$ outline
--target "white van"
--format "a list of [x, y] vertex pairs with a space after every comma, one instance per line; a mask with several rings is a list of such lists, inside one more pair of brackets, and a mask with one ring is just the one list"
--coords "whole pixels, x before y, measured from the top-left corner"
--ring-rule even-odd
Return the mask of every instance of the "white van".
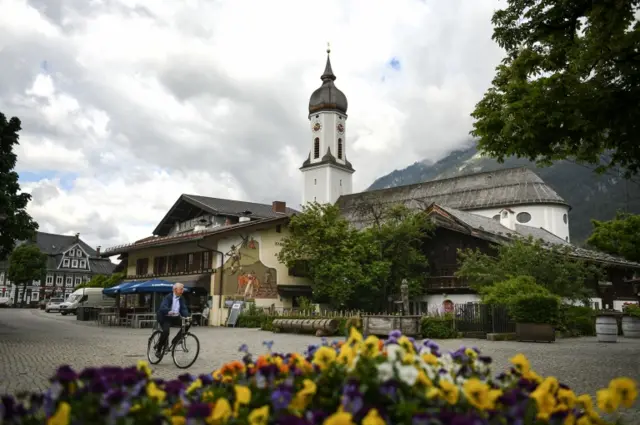
[[60, 311], [62, 315], [71, 314], [76, 314], [77, 308], [82, 306], [85, 307], [111, 306], [115, 305], [115, 299], [102, 294], [103, 288], [83, 288], [77, 290], [70, 294], [65, 302], [60, 305]]

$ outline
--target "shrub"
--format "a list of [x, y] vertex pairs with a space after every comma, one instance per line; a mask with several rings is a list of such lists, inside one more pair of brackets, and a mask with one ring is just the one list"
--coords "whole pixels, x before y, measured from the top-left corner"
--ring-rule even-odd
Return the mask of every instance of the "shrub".
[[[397, 331], [392, 332], [386, 343], [372, 335], [365, 339], [354, 329], [345, 343], [337, 342], [310, 346], [306, 353], [280, 354], [272, 351], [271, 343], [265, 343], [269, 352], [257, 357], [249, 353], [246, 344], [240, 347], [244, 359], [226, 364], [212, 373], [198, 376], [184, 374], [173, 380], [153, 379], [148, 365], [141, 361], [137, 367], [122, 368], [116, 367], [90, 368], [78, 373], [67, 366], [60, 367], [52, 380], [51, 387], [42, 393], [22, 394], [16, 398], [10, 396], [0, 397], [0, 412], [3, 423], [19, 425], [36, 424], [126, 424], [147, 425], [156, 424], [231, 425], [298, 424], [303, 425], [376, 424], [509, 424], [605, 423], [594, 406], [590, 395], [577, 396], [554, 377], [543, 378], [533, 371], [527, 359], [520, 353], [511, 359], [513, 367], [494, 378], [491, 373], [491, 358], [481, 355], [480, 350], [462, 347], [454, 352], [442, 354], [437, 344], [429, 340], [420, 345]], [[632, 407], [637, 394], [637, 384], [631, 379], [622, 377], [611, 380], [608, 387], [597, 392], [598, 408], [611, 414], [622, 407]]]
[[559, 314], [559, 328], [564, 332], [571, 336], [595, 336], [595, 324], [596, 316], [595, 311], [588, 307], [564, 305], [560, 307]]
[[556, 296], [552, 296], [540, 294], [533, 294], [529, 295], [522, 295], [514, 299], [513, 303], [510, 307], [510, 313], [513, 319], [518, 323], [530, 323], [549, 324], [556, 325], [558, 320], [560, 301]]
[[640, 307], [636, 304], [625, 304], [623, 308], [623, 313], [629, 316], [637, 318], [640, 318]]
[[492, 285], [484, 286], [479, 289], [479, 294], [484, 304], [501, 305], [512, 305], [519, 296], [536, 294], [547, 295], [551, 295], [550, 291], [546, 288], [536, 283], [533, 277], [529, 276], [517, 276], [501, 282], [498, 282]]
[[421, 319], [420, 326], [420, 331], [423, 338], [436, 339], [448, 339], [457, 337], [457, 333], [454, 328], [453, 320], [449, 317], [438, 317], [426, 316]]

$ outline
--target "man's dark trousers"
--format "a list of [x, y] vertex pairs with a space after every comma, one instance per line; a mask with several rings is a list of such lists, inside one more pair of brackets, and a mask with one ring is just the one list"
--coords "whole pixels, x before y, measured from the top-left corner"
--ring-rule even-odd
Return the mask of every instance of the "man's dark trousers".
[[[158, 350], [165, 345], [168, 339], [170, 331], [171, 326], [177, 326], [181, 327], [182, 323], [182, 318], [179, 316], [172, 316], [166, 315], [162, 321], [162, 332], [158, 346]], [[182, 330], [181, 328], [172, 340], [172, 345], [176, 343], [181, 338]]]

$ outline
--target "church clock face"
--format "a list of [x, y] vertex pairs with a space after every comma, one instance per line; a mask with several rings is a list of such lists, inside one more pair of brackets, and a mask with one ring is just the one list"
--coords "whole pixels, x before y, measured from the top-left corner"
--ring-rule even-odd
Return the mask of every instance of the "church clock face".
[[316, 132], [320, 131], [322, 128], [322, 126], [320, 122], [316, 120], [316, 121], [313, 122], [312, 127], [313, 131]]
[[344, 132], [344, 125], [341, 123], [340, 122], [337, 126], [337, 131], [341, 134], [345, 133]]

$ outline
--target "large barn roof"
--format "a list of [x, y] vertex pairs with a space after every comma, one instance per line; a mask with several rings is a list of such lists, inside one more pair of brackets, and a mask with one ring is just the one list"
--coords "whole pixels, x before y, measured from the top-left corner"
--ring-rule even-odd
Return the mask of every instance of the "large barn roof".
[[433, 203], [465, 211], [530, 204], [556, 204], [569, 206], [565, 201], [534, 172], [524, 167], [520, 167], [479, 173], [391, 188], [369, 191], [341, 196], [337, 202], [344, 215], [352, 222], [359, 221], [358, 214], [359, 209], [366, 204], [376, 204], [380, 205], [403, 204], [411, 208], [423, 208]]

